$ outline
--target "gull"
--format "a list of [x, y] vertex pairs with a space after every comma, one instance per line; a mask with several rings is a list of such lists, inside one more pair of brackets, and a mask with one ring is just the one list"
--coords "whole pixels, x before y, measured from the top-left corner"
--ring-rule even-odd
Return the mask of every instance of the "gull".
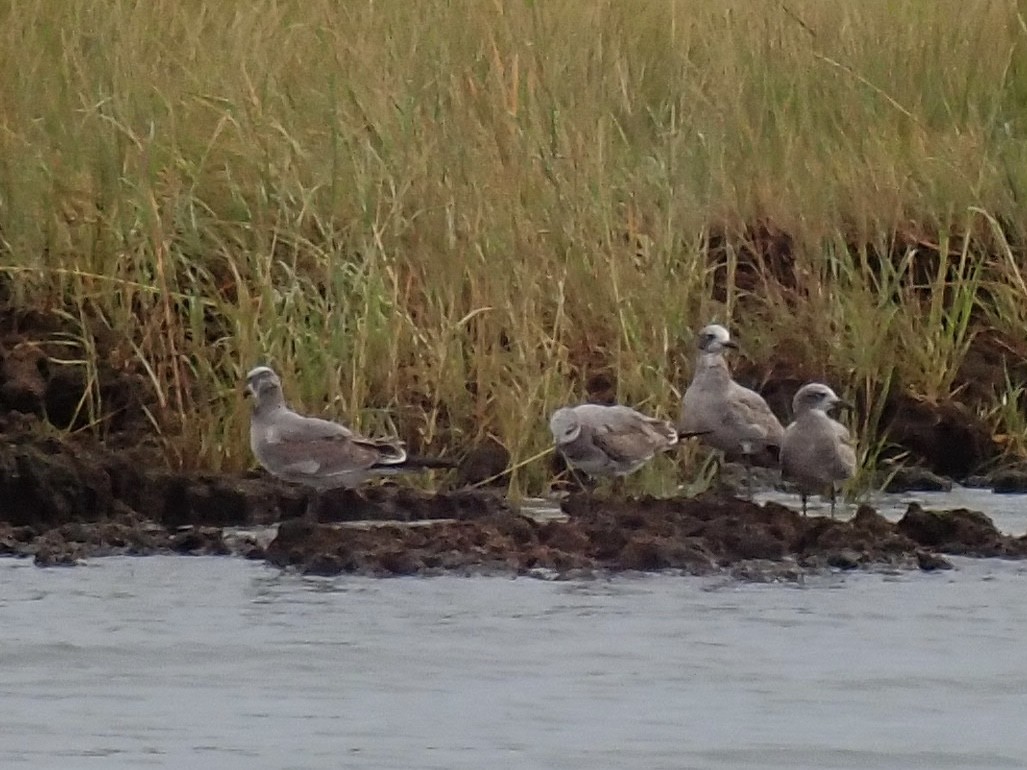
[[678, 443], [679, 435], [671, 422], [647, 416], [627, 406], [586, 404], [557, 409], [551, 416], [549, 425], [556, 447], [572, 470], [577, 469], [590, 476], [624, 477], [638, 470], [658, 453], [670, 450]]
[[308, 517], [318, 504], [322, 492], [341, 487], [352, 489], [371, 477], [390, 475], [436, 467], [451, 467], [452, 462], [439, 458], [409, 458], [401, 442], [363, 437], [339, 423], [298, 414], [286, 405], [279, 376], [268, 366], [257, 366], [246, 375], [246, 393], [254, 398], [250, 423], [250, 447], [259, 464], [273, 476], [311, 488], [314, 494], [308, 506]]
[[785, 431], [780, 456], [783, 477], [793, 481], [800, 489], [803, 516], [807, 514], [807, 495], [823, 491], [824, 487], [830, 486], [831, 516], [834, 517], [836, 501], [835, 483], [849, 479], [855, 474], [856, 457], [851, 437], [846, 427], [828, 415], [832, 408], [852, 409], [851, 405], [841, 400], [829, 386], [814, 382], [805, 385], [797, 391], [793, 399], [794, 420]]
[[732, 379], [723, 351], [737, 348], [726, 328], [717, 324], [711, 324], [701, 329], [697, 338], [699, 351], [693, 378], [682, 398], [680, 418], [677, 427], [680, 432], [702, 433], [701, 440], [725, 454], [742, 454], [745, 463], [750, 499], [752, 494], [751, 464], [753, 456], [770, 447], [780, 447], [784, 431], [782, 425], [762, 397], [754, 391], [740, 385]]

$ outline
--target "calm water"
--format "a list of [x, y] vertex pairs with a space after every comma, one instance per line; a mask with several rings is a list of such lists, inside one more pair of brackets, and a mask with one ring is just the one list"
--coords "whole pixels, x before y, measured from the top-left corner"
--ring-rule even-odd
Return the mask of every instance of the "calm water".
[[226, 558], [150, 557], [97, 560], [82, 568], [41, 570], [24, 561], [0, 560], [0, 743], [4, 768], [438, 768], [442, 770], [500, 768], [1020, 768], [1027, 766], [1027, 563], [960, 560], [954, 573], [824, 576], [800, 586], [739, 584], [728, 580], [653, 576], [576, 583], [494, 578], [312, 579], [283, 573], [261, 564]]

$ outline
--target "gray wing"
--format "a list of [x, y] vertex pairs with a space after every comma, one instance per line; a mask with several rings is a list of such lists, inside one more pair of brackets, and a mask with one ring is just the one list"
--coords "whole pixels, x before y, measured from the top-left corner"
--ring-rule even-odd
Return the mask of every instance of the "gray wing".
[[267, 444], [262, 451], [264, 462], [278, 474], [288, 477], [309, 477], [313, 480], [330, 478], [341, 474], [370, 469], [381, 462], [381, 454], [377, 448], [342, 436], [299, 440], [285, 440]]
[[732, 382], [725, 399], [724, 408], [721, 415], [721, 421], [723, 425], [744, 434], [748, 439], [761, 439], [770, 444], [779, 445], [783, 440], [784, 429], [780, 422], [769, 407], [763, 397], [754, 391]]
[[341, 424], [316, 418], [309, 418], [293, 413], [285, 413], [267, 428], [262, 453], [266, 462], [282, 474], [310, 476], [314, 478], [326, 478], [343, 473], [370, 469], [377, 465], [390, 465], [402, 463], [406, 458], [406, 451], [396, 442], [371, 440], [359, 436]]
[[839, 422], [831, 421], [835, 428], [836, 438], [836, 451], [835, 455], [837, 472], [847, 478], [854, 476], [857, 466], [857, 460], [855, 448], [855, 442], [847, 428]]
[[670, 423], [646, 416], [628, 407], [612, 406], [590, 424], [593, 430], [593, 443], [612, 459], [621, 462], [631, 462], [650, 457], [653, 453], [667, 449], [674, 445], [677, 440], [676, 431]]
[[306, 417], [291, 411], [287, 411], [275, 416], [274, 423], [270, 426], [280, 441], [308, 441], [318, 439], [327, 439], [341, 437], [356, 437], [355, 433], [342, 424], [318, 418]]

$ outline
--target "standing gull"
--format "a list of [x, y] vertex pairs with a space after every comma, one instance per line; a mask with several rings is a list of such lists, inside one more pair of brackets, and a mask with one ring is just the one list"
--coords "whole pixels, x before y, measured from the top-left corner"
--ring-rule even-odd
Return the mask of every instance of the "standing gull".
[[571, 468], [580, 470], [590, 476], [604, 476], [623, 477], [636, 471], [653, 458], [656, 453], [669, 450], [677, 444], [679, 435], [670, 422], [647, 416], [627, 406], [615, 405], [582, 404], [577, 406], [560, 408], [552, 414], [549, 424], [557, 448]]
[[851, 437], [847, 428], [827, 414], [833, 408], [852, 408], [849, 404], [841, 400], [829, 386], [819, 383], [808, 383], [798, 390], [793, 399], [794, 420], [785, 431], [780, 456], [783, 477], [793, 481], [800, 489], [803, 516], [807, 513], [807, 494], [822, 493], [825, 487], [830, 486], [831, 516], [834, 517], [836, 501], [835, 483], [851, 478], [855, 473], [856, 457]]
[[399, 441], [364, 438], [339, 423], [297, 414], [286, 405], [280, 378], [270, 367], [258, 366], [247, 373], [246, 392], [254, 397], [250, 423], [250, 446], [260, 465], [272, 475], [287, 481], [301, 484], [314, 490], [308, 508], [308, 516], [315, 516], [322, 492], [339, 487], [354, 488], [367, 479], [376, 476], [390, 475], [433, 467], [451, 467], [450, 461], [431, 458], [410, 459]]
[[725, 349], [737, 349], [726, 328], [716, 323], [703, 327], [698, 336], [699, 352], [692, 381], [684, 393], [678, 429], [681, 433], [704, 433], [702, 440], [727, 455], [740, 453], [744, 458], [750, 498], [752, 494], [751, 464], [753, 456], [770, 447], [780, 447], [784, 431], [782, 425], [762, 397], [754, 391], [738, 384], [732, 379], [724, 354]]

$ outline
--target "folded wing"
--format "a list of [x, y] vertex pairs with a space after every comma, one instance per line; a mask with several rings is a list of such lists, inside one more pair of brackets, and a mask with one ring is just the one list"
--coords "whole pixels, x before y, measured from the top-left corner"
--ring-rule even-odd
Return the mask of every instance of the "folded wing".
[[678, 438], [676, 430], [669, 422], [648, 417], [627, 407], [610, 408], [593, 426], [593, 441], [605, 454], [615, 461], [628, 463], [641, 461], [652, 457], [656, 452], [668, 449], [676, 443]]

